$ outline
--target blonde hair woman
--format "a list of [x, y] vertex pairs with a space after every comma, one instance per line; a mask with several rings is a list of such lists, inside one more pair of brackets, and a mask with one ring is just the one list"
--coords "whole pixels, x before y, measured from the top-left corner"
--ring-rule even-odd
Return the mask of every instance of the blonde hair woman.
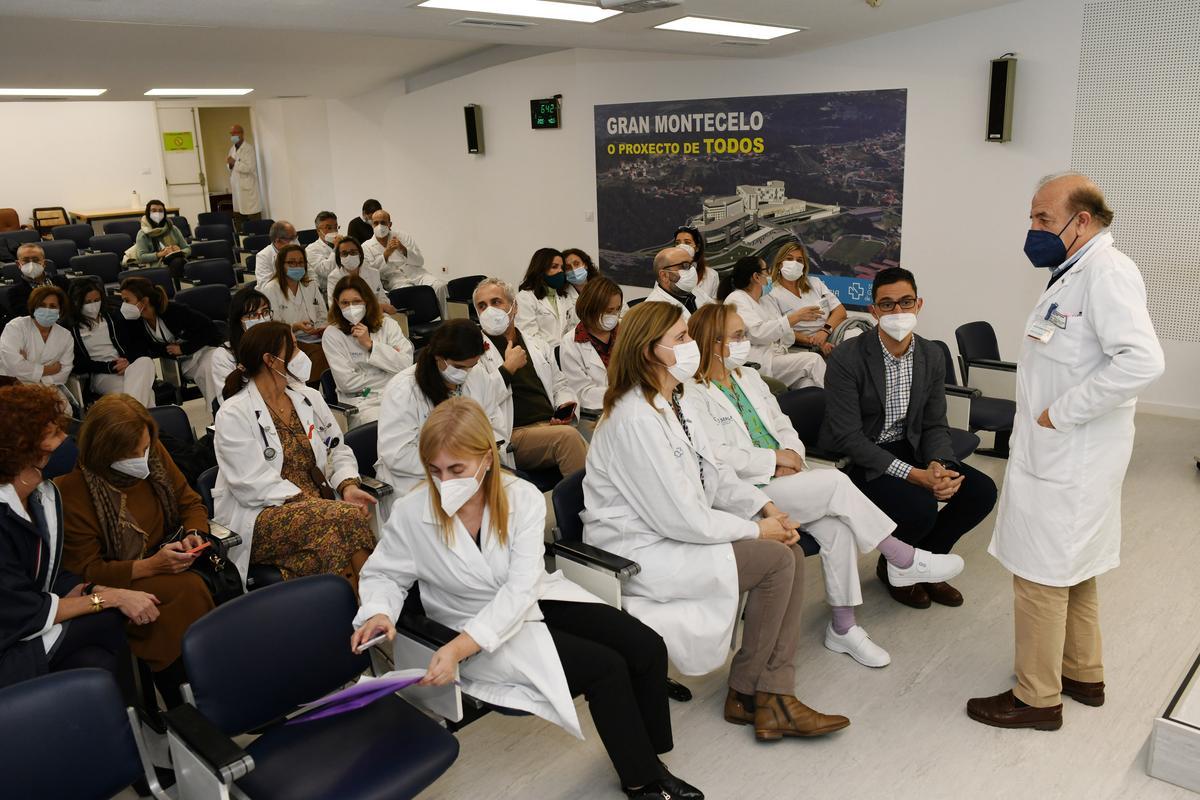
[[810, 264], [805, 246], [798, 242], [785, 245], [778, 250], [772, 262], [771, 275], [773, 282], [771, 291], [763, 296], [762, 303], [774, 305], [779, 315], [789, 315], [801, 312], [792, 327], [797, 332], [796, 343], [814, 346], [827, 357], [834, 347], [829, 340], [833, 332], [847, 317], [847, 312], [839, 299], [820, 279], [810, 275]]
[[382, 633], [390, 640], [410, 586], [419, 581], [423, 607], [431, 618], [461, 632], [433, 655], [422, 684], [446, 685], [460, 675], [464, 692], [496, 705], [531, 712], [583, 738], [571, 695], [582, 692], [587, 698], [598, 733], [630, 798], [702, 798], [702, 794], [670, 775], [656, 756], [673, 748], [666, 687], [666, 651], [661, 639], [649, 628], [599, 600], [558, 573], [546, 574], [543, 559], [544, 502], [536, 487], [502, 471], [491, 425], [481, 406], [467, 397], [450, 397], [432, 410], [422, 430], [418, 447], [427, 481], [395, 504], [378, 547], [363, 569], [360, 586], [361, 606], [350, 645], [356, 649]]

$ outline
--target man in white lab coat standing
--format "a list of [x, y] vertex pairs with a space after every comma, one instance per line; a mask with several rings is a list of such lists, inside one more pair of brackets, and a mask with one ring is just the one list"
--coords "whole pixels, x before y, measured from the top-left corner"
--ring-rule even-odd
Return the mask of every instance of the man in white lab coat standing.
[[1050, 269], [1050, 281], [1027, 321], [1017, 372], [1016, 412], [1011, 451], [989, 552], [1014, 574], [1015, 688], [993, 697], [971, 699], [966, 706], [971, 719], [998, 727], [1055, 730], [1062, 726], [1062, 694], [1091, 707], [1104, 704], [1104, 689], [1096, 578], [1119, 565], [1121, 489], [1133, 446], [1136, 396], [1164, 371], [1164, 358], [1147, 310], [1145, 285], [1134, 262], [1116, 249], [1108, 227], [1114, 218], [1100, 189], [1082, 174], [1066, 173], [1043, 179], [1033, 199], [1025, 252], [1035, 267]]
[[262, 210], [257, 162], [254, 148], [245, 146], [244, 130], [240, 124], [234, 124], [230, 131], [232, 145], [227, 157], [227, 164], [230, 170], [229, 182], [232, 199], [235, 223], [240, 231], [241, 223], [246, 219], [260, 219]]

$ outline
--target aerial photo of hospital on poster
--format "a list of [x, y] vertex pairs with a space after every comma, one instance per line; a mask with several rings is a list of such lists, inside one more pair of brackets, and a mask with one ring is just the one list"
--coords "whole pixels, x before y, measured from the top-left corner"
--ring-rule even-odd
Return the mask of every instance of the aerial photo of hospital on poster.
[[805, 244], [813, 271], [851, 309], [869, 304], [871, 281], [880, 270], [900, 263], [906, 112], [905, 89], [601, 105], [595, 107], [597, 198], [600, 257], [605, 272], [624, 285], [651, 286], [653, 253], [669, 244], [675, 227], [686, 224], [700, 228], [705, 238], [708, 264], [723, 272], [744, 255], [757, 254], [769, 261], [783, 243], [798, 238]]

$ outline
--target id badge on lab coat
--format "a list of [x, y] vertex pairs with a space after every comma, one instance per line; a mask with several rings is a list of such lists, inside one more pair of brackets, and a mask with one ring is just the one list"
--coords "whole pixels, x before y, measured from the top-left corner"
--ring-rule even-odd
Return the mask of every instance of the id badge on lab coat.
[[1046, 320], [1036, 320], [1027, 328], [1026, 335], [1031, 338], [1042, 342], [1047, 343], [1052, 339], [1057, 329], [1052, 323]]

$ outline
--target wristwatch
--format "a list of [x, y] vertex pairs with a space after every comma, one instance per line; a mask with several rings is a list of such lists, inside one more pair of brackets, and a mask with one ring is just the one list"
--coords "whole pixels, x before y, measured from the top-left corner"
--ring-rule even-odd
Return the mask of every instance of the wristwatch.
[[90, 596], [91, 604], [91, 608], [93, 613], [99, 612], [103, 610], [104, 603], [104, 599], [100, 594], [94, 593]]

